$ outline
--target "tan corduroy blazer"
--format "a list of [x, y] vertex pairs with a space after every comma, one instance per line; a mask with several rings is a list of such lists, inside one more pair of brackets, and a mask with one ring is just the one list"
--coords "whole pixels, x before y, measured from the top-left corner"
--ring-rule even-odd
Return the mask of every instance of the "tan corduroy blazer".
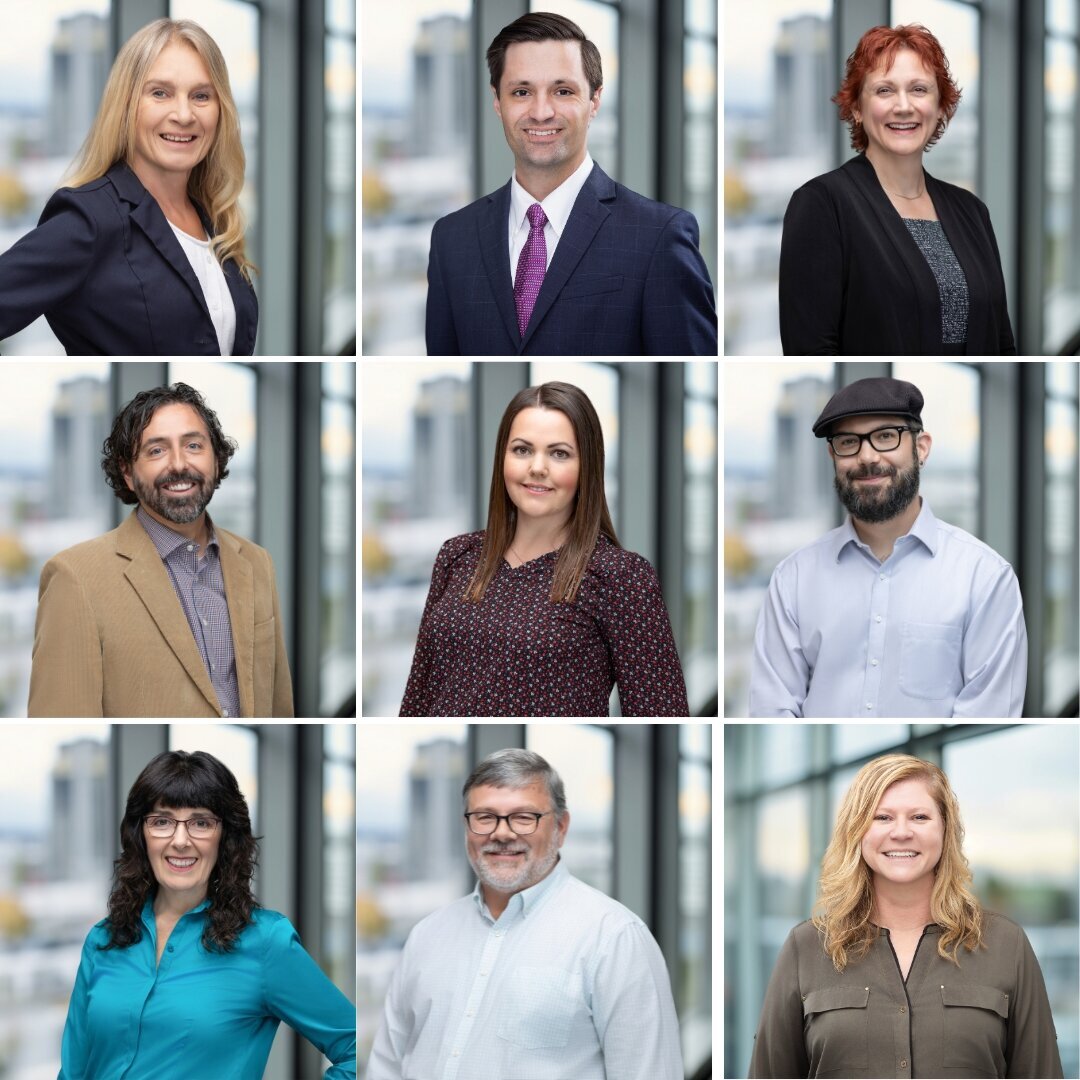
[[[116, 530], [58, 553], [43, 566], [40, 582], [28, 711], [29, 717], [220, 717], [217, 697], [168, 572], [150, 538], [133, 512]], [[293, 717], [292, 691], [273, 565], [268, 551], [236, 535], [216, 527], [233, 640], [242, 717]]]

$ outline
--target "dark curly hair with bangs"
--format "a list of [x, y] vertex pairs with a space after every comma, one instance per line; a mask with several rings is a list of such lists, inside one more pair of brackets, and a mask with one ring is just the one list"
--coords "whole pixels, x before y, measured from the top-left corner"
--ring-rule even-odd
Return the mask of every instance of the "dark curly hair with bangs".
[[135, 505], [139, 501], [137, 495], [128, 486], [124, 476], [124, 469], [130, 470], [138, 452], [142, 435], [157, 410], [164, 405], [179, 404], [188, 405], [199, 414], [206, 426], [216, 459], [217, 473], [214, 491], [228, 475], [228, 463], [237, 450], [237, 442], [224, 434], [217, 416], [197, 390], [182, 382], [177, 383], [140, 392], [121, 410], [114, 420], [111, 432], [103, 444], [101, 465], [107, 481], [117, 498], [127, 505]]
[[142, 939], [141, 913], [146, 900], [156, 895], [157, 885], [147, 851], [142, 819], [159, 805], [173, 809], [206, 808], [221, 820], [221, 834], [217, 860], [209, 880], [207, 920], [201, 942], [208, 951], [230, 952], [243, 929], [252, 922], [252, 913], [259, 905], [250, 888], [258, 857], [257, 840], [253, 835], [247, 803], [231, 770], [207, 752], [172, 751], [161, 753], [151, 760], [132, 786], [120, 828], [121, 856], [115, 860], [107, 923], [111, 939], [103, 948], [127, 948]]

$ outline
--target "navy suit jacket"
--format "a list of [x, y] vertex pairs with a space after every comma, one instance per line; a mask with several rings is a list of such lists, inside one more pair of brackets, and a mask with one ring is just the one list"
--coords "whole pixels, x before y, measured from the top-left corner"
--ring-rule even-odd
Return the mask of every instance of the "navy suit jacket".
[[[127, 165], [120, 161], [101, 178], [75, 189], [60, 189], [49, 199], [36, 228], [0, 257], [0, 340], [12, 335], [43, 314], [69, 355], [220, 355], [217, 338], [199, 281], [157, 202]], [[235, 355], [253, 354], [259, 310], [254, 290], [230, 259], [223, 268], [236, 313]], [[197, 207], [208, 236], [212, 234], [211, 224], [201, 207]]]
[[712, 285], [698, 246], [698, 224], [691, 213], [644, 198], [612, 180], [595, 164], [576, 200], [543, 281], [524, 338], [519, 333], [509, 256], [510, 183], [434, 224], [428, 274], [426, 337], [428, 355], [717, 355], [717, 319]]

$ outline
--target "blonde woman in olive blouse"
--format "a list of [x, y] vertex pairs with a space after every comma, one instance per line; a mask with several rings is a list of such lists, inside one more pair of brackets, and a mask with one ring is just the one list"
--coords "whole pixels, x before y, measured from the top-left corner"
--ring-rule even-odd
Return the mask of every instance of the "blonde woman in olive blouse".
[[971, 874], [962, 849], [963, 830], [958, 805], [945, 774], [934, 764], [905, 755], [889, 755], [867, 763], [858, 773], [840, 807], [834, 832], [823, 861], [817, 917], [794, 928], [783, 946], [767, 990], [750, 1068], [750, 1077], [940, 1078], [945, 1077], [1062, 1077], [1062, 1067], [1042, 972], [1023, 929], [1007, 918], [982, 910], [969, 888]]

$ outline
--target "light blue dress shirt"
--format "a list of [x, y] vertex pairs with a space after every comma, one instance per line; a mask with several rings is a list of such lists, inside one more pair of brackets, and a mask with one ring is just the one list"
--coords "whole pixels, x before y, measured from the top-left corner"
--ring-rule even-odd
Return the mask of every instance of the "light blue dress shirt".
[[963, 530], [936, 519], [925, 497], [917, 520], [907, 535], [897, 539], [891, 556], [882, 563], [858, 537], [851, 520], [783, 560], [774, 571], [756, 629], [750, 691], [751, 717], [888, 717], [981, 718], [1021, 717], [1027, 679], [1027, 640], [1019, 586], [1011, 566], [992, 549]]
[[150, 900], [142, 911], [143, 935], [140, 941], [125, 949], [98, 949], [110, 940], [104, 920], [95, 925], [86, 940], [63, 1034], [61, 1080], [261, 1080], [279, 1022], [283, 1020], [317, 1046], [334, 1064], [325, 1074], [326, 1080], [349, 1080], [356, 1077], [355, 1009], [330, 981], [303, 948], [290, 921], [279, 913], [258, 908], [229, 953], [208, 952], [201, 943], [208, 900], [180, 918], [170, 935], [159, 965], [156, 961], [156, 927]]
[[569, 875], [561, 861], [541, 883], [514, 895], [498, 920], [492, 920], [478, 885], [474, 892], [424, 919], [412, 930], [392, 981], [370, 1059], [367, 1080], [683, 1080], [678, 1025], [667, 972], [659, 948], [642, 921], [621, 904]]

